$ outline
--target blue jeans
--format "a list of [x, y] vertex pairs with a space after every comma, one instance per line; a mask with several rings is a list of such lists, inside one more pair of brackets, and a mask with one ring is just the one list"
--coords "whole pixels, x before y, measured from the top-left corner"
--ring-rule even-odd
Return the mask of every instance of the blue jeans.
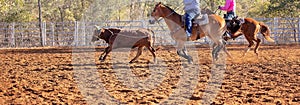
[[195, 17], [199, 16], [199, 13], [195, 12], [186, 12], [184, 16], [185, 16], [186, 33], [189, 38], [190, 37], [192, 32], [192, 19], [197, 18]]
[[224, 19], [227, 20], [231, 20], [235, 17], [235, 13], [232, 11], [228, 12], [226, 12], [228, 13], [224, 15]]

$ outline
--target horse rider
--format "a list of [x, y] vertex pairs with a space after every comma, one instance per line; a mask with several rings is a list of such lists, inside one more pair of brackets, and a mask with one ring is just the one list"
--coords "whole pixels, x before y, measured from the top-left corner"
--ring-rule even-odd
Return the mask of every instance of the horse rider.
[[[233, 27], [231, 23], [230, 25], [230, 21], [236, 17], [235, 10], [236, 6], [235, 4], [235, 0], [226, 0], [225, 5], [223, 6], [219, 6], [219, 9], [227, 12], [228, 13], [224, 14], [224, 18], [226, 22], [226, 25], [228, 28]], [[227, 35], [229, 34], [227, 31]], [[231, 37], [231, 33], [229, 36]]]
[[231, 20], [236, 16], [235, 13], [235, 8], [236, 8], [235, 4], [235, 0], [226, 0], [225, 5], [223, 6], [219, 6], [219, 9], [227, 12], [226, 15], [224, 15], [225, 20]]
[[199, 0], [183, 0], [184, 6], [185, 15], [184, 13], [185, 20], [185, 24], [187, 37], [187, 41], [188, 41], [192, 40], [190, 38], [192, 31], [192, 20], [196, 18], [201, 15], [200, 6]]

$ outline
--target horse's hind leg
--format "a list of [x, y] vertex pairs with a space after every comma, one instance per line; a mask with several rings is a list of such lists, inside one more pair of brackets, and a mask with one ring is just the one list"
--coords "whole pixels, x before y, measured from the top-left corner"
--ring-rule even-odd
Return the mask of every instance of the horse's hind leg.
[[187, 59], [189, 64], [192, 64], [193, 63], [193, 59], [188, 53], [186, 49], [186, 47], [184, 47], [184, 49], [182, 51], [184, 55], [185, 56], [183, 57]]
[[227, 41], [223, 40], [223, 45], [224, 43], [223, 50], [230, 59], [232, 59], [232, 57], [230, 53], [228, 51], [226, 47], [226, 42]]
[[254, 51], [254, 52], [258, 57], [258, 49], [261, 42], [262, 41], [258, 38], [255, 40], [253, 41], [256, 41], [256, 45]]
[[138, 50], [136, 56], [128, 63], [133, 63], [133, 61], [135, 61], [142, 53], [142, 48], [144, 47], [138, 47]]
[[221, 43], [223, 42], [216, 44], [216, 47], [214, 47], [212, 53], [213, 59], [214, 61], [218, 60], [219, 54], [222, 48], [224, 51], [224, 45]]

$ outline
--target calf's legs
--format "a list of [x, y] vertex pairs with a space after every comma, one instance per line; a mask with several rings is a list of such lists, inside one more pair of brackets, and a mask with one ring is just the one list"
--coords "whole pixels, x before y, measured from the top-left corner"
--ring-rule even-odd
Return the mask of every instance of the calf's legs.
[[144, 47], [138, 47], [138, 50], [136, 56], [128, 63], [133, 63], [133, 61], [135, 61], [142, 53], [142, 48]]
[[[105, 51], [100, 56], [99, 60], [101, 60], [102, 62], [105, 61], [106, 58], [108, 54], [108, 53], [112, 51], [112, 47], [111, 46], [108, 46], [107, 48], [105, 48]], [[105, 54], [105, 55], [104, 54]], [[103, 56], [104, 55], [104, 56]]]

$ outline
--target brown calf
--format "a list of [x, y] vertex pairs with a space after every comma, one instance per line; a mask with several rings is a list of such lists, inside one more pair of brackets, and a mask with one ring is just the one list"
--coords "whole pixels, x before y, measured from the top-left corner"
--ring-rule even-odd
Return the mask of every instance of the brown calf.
[[97, 28], [94, 32], [92, 40], [92, 42], [96, 41], [100, 39], [106, 40], [104, 41], [110, 45], [105, 49], [105, 50], [100, 56], [99, 60], [104, 61], [109, 53], [110, 53], [112, 49], [119, 48], [124, 48], [131, 47], [132, 49], [138, 47], [138, 51], [136, 55], [129, 63], [131, 63], [137, 59], [142, 53], [142, 50], [144, 46], [151, 52], [154, 58], [153, 61], [156, 62], [156, 60], [155, 49], [153, 48], [154, 40], [155, 42], [154, 33], [152, 30], [141, 28], [142, 29], [130, 30], [126, 29], [110, 28], [107, 29], [103, 28], [99, 29], [101, 28], [95, 27]]

